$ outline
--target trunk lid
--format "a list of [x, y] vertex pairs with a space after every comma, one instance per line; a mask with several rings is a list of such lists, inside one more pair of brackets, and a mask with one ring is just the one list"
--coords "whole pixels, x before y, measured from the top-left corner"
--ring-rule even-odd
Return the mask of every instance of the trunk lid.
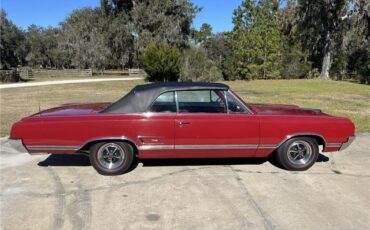
[[74, 103], [62, 104], [61, 106], [41, 111], [40, 112], [33, 115], [34, 116], [59, 116], [78, 115], [82, 115], [93, 114], [97, 113], [107, 107], [110, 103], [104, 102], [106, 103]]

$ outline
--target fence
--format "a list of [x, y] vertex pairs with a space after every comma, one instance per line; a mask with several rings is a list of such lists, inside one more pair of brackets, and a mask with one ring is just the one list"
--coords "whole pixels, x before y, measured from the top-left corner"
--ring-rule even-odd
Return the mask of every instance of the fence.
[[112, 76], [137, 77], [144, 77], [146, 76], [146, 72], [142, 69], [141, 69], [135, 68], [137, 69], [131, 69], [113, 70], [115, 69], [105, 70], [101, 73], [106, 76]]
[[31, 68], [29, 67], [21, 67], [19, 70], [19, 74], [22, 79], [26, 79], [34, 77], [33, 76], [33, 72]]
[[132, 77], [144, 77], [146, 76], [146, 72], [142, 69], [129, 69], [129, 76]]
[[118, 70], [112, 69], [107, 69], [109, 70], [104, 70], [102, 74], [108, 76], [129, 76], [129, 70], [127, 69]]
[[62, 70], [46, 69], [35, 69], [33, 70], [33, 74], [34, 76], [43, 77], [75, 77], [73, 76], [80, 77], [91, 77], [92, 75], [92, 69], [66, 69]]
[[[0, 70], [1, 82], [17, 82], [21, 80], [31, 80], [34, 76], [42, 78], [43, 77], [90, 77], [94, 75], [92, 69], [65, 69], [61, 70], [53, 69], [32, 69], [29, 67], [21, 67], [21, 68], [10, 70]], [[146, 72], [142, 69], [126, 69], [122, 70], [107, 70], [103, 72], [103, 75], [110, 76], [115, 76], [126, 77], [124, 76], [133, 77], [146, 77]]]

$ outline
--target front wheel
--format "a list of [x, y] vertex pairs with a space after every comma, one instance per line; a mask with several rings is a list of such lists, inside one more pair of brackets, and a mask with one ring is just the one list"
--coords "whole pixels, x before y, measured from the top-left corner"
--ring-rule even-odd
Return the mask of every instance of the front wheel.
[[122, 142], [101, 142], [93, 145], [90, 150], [90, 161], [92, 165], [100, 174], [107, 175], [117, 175], [125, 173], [131, 166], [133, 161], [134, 156], [133, 149], [130, 144]]
[[277, 153], [277, 158], [279, 162], [282, 166], [288, 170], [297, 171], [303, 171], [308, 169], [317, 161], [319, 153], [318, 144], [316, 140], [312, 138], [306, 137], [296, 137], [298, 138], [293, 138], [287, 141], [278, 148]]

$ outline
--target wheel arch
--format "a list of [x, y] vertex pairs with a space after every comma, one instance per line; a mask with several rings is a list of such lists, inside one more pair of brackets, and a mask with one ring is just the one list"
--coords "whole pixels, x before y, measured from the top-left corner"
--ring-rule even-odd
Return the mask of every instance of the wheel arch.
[[78, 151], [81, 152], [89, 152], [91, 146], [97, 143], [102, 142], [112, 141], [119, 142], [124, 142], [130, 144], [133, 149], [135, 155], [139, 154], [138, 153], [138, 148], [136, 144], [132, 139], [124, 137], [104, 137], [100, 138], [95, 138], [87, 141], [82, 144]]
[[277, 149], [287, 141], [293, 138], [302, 137], [308, 137], [312, 138], [316, 140], [319, 146], [322, 145], [324, 149], [325, 148], [327, 143], [325, 138], [321, 134], [315, 133], [298, 133], [294, 134], [288, 135], [277, 145], [276, 149]]

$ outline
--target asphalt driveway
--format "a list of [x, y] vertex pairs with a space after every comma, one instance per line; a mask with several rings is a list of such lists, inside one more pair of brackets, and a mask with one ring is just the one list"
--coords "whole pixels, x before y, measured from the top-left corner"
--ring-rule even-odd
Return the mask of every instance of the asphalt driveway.
[[357, 134], [357, 139], [346, 151], [321, 155], [320, 159], [308, 172], [290, 172], [280, 169], [264, 159], [154, 161], [139, 162], [136, 168], [125, 175], [113, 177], [107, 177], [97, 174], [84, 156], [47, 155], [41, 156], [31, 156], [11, 148], [6, 140], [2, 139], [0, 157], [1, 183], [1, 229], [172, 229], [370, 229], [370, 133]]

